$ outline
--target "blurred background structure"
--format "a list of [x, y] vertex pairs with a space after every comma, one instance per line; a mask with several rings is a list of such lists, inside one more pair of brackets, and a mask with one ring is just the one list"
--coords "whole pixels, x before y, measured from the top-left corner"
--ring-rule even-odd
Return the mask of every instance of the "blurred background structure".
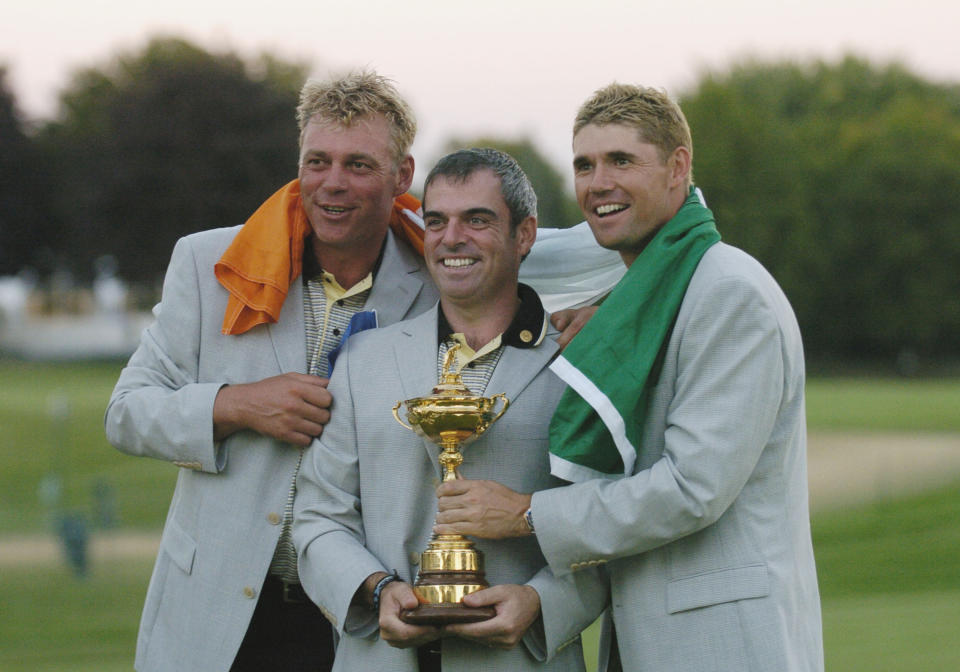
[[[874, 63], [852, 54], [835, 61], [745, 60], [708, 72], [679, 96], [694, 132], [695, 178], [704, 191], [725, 239], [755, 255], [777, 277], [796, 309], [811, 363], [883, 365], [904, 374], [938, 371], [960, 352], [960, 84], [930, 82], [898, 62]], [[57, 346], [65, 356], [120, 356], [135, 342], [144, 320], [137, 316], [154, 305], [173, 242], [189, 232], [241, 223], [266, 197], [296, 175], [297, 131], [292, 111], [309, 67], [265, 53], [249, 61], [232, 52], [214, 52], [181, 38], [165, 37], [76, 73], [62, 96], [55, 119], [26, 124], [2, 68], [0, 78], [0, 252], [0, 347], [18, 355], [48, 357]], [[474, 144], [496, 145], [514, 154], [529, 173], [540, 196], [542, 225], [563, 228], [581, 220], [563, 167], [555, 166], [529, 137], [452, 137], [437, 152]]]
[[657, 2], [626, 9], [611, 0], [522, 5], [497, 0], [468, 14], [434, 3], [364, 3], [360, 9], [294, 3], [294, 13], [248, 15], [229, 4], [172, 1], [139, 17], [131, 3], [62, 4], [59, 22], [73, 31], [58, 41], [47, 17], [52, 2], [0, 9], [0, 604], [0, 670], [130, 670], [139, 613], [176, 471], [171, 465], [123, 456], [106, 444], [100, 421], [114, 381], [150, 318], [174, 241], [189, 232], [242, 223], [267, 196], [296, 176], [297, 130], [293, 112], [303, 79], [346, 67], [371, 66], [394, 79], [414, 105], [422, 129], [414, 148], [420, 178], [446, 150], [471, 145], [493, 145], [512, 153], [530, 175], [540, 198], [542, 226], [565, 228], [581, 220], [572, 192], [569, 131], [578, 102], [613, 79], [663, 87], [679, 99], [693, 130], [696, 176], [725, 240], [754, 254], [782, 284], [802, 325], [809, 367], [810, 475], [815, 541], [823, 597], [828, 670], [939, 670], [960, 668], [960, 509], [960, 61], [954, 57], [960, 6], [920, 0], [908, 8], [893, 2], [694, 3], [688, 8]]

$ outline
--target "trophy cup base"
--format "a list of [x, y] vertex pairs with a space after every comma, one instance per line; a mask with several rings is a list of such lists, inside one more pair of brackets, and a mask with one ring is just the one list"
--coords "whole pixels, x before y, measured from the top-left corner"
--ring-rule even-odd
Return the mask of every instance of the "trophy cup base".
[[[461, 602], [466, 595], [489, 587], [482, 571], [429, 571], [422, 571], [413, 589], [421, 603], [415, 608], [402, 610], [400, 616], [401, 620], [412, 625], [441, 625], [459, 623], [469, 623], [487, 620], [497, 615], [493, 606], [479, 607], [470, 607]], [[467, 556], [474, 567], [482, 563], [478, 552], [470, 550]], [[430, 556], [428, 551], [423, 554], [427, 559], [421, 566], [429, 564]]]
[[492, 618], [496, 615], [495, 607], [470, 607], [458, 604], [422, 604], [413, 609], [401, 610], [400, 619], [404, 622], [411, 625], [439, 625], [480, 622]]

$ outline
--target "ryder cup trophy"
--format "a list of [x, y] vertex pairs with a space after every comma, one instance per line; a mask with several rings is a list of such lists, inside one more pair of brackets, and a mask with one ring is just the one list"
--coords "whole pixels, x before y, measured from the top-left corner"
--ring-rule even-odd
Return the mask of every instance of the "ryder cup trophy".
[[[393, 409], [394, 416], [401, 425], [441, 446], [443, 450], [439, 457], [444, 481], [460, 479], [457, 468], [464, 460], [459, 448], [485, 432], [507, 409], [509, 401], [502, 393], [487, 397], [475, 396], [464, 384], [460, 375], [450, 370], [459, 345], [454, 345], [448, 352], [443, 362], [441, 383], [433, 389], [433, 395], [397, 402]], [[488, 587], [484, 574], [482, 552], [474, 548], [474, 543], [461, 535], [434, 535], [421, 556], [420, 568], [414, 588], [420, 602], [419, 607], [402, 611], [401, 619], [409, 624], [425, 625], [478, 622], [495, 616], [494, 607], [470, 608], [460, 602], [465, 595]], [[402, 404], [406, 406], [407, 425], [399, 416], [398, 410]]]

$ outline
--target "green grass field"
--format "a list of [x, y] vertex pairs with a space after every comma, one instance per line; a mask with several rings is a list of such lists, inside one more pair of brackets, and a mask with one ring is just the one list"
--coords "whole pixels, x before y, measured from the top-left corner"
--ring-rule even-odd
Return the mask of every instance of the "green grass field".
[[122, 363], [63, 364], [34, 364], [0, 360], [0, 534], [37, 531], [49, 528], [51, 512], [38, 492], [45, 477], [55, 476], [62, 483], [61, 508], [92, 516], [95, 508], [94, 491], [98, 483], [106, 484], [114, 492], [121, 526], [152, 530], [162, 524], [176, 477], [176, 470], [167, 464], [147, 459], [136, 459], [116, 451], [106, 441], [101, 420]]
[[[960, 647], [956, 635], [960, 627], [960, 484], [953, 487], [906, 499], [817, 516], [814, 520], [814, 538], [821, 587], [827, 669], [839, 672], [942, 672], [960, 667]], [[95, 565], [86, 581], [77, 580], [62, 566], [4, 568], [0, 575], [0, 592], [4, 607], [0, 612], [0, 670], [7, 672], [108, 672], [130, 669], [138, 619], [152, 560]], [[596, 629], [590, 630], [587, 650], [594, 652]]]
[[[812, 521], [822, 596], [827, 669], [839, 672], [938, 671], [960, 668], [960, 561], [960, 486], [950, 487], [900, 500], [873, 502], [862, 507], [819, 513]], [[159, 531], [177, 473], [168, 464], [121, 455], [103, 439], [102, 413], [121, 365], [116, 363], [41, 365], [0, 360], [0, 542], [12, 535], [49, 533], [52, 513], [38, 497], [43, 476], [58, 473], [63, 485], [61, 508], [82, 513], [95, 523], [93, 489], [106, 482], [114, 493], [121, 527]], [[131, 669], [136, 628], [153, 558], [93, 565], [87, 579], [78, 581], [62, 563], [3, 567], [0, 578], [0, 672], [108, 672]], [[810, 381], [808, 388], [809, 425], [814, 430], [924, 432], [960, 432], [960, 380], [916, 381], [827, 379]], [[592, 629], [587, 650], [596, 650]]]
[[960, 432], [960, 379], [917, 380], [913, 379], [820, 378], [807, 380], [807, 405], [808, 427], [812, 430], [840, 430], [880, 432]]
[[116, 672], [132, 670], [136, 631], [153, 559], [145, 559], [137, 562], [124, 561], [94, 566], [86, 580], [77, 580], [66, 568], [59, 565], [5, 568], [0, 573], [0, 591], [3, 607], [0, 611], [0, 669], [4, 672]]

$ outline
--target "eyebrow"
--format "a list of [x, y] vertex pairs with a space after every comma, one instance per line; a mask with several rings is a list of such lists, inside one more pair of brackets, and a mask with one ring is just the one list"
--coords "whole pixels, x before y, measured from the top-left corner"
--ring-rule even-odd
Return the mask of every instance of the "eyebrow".
[[[379, 165], [378, 159], [372, 155], [361, 152], [356, 152], [346, 155], [345, 160], [346, 162], [361, 160], [374, 164]], [[330, 158], [329, 152], [318, 149], [304, 151], [303, 157]]]
[[485, 215], [493, 217], [496, 217], [496, 212], [490, 208], [482, 207], [474, 207], [466, 210], [464, 214], [468, 216], [477, 215]]
[[[629, 152], [621, 150], [613, 150], [603, 154], [602, 159], [609, 161], [623, 159], [632, 161], [635, 160], [636, 156]], [[590, 159], [583, 155], [576, 155], [572, 162], [574, 166], [591, 163]]]
[[377, 158], [372, 155], [360, 152], [348, 154], [346, 158], [347, 162], [352, 161], [361, 160], [375, 165], [379, 165]]
[[635, 160], [635, 155], [629, 152], [624, 151], [620, 150], [615, 150], [605, 154], [605, 158], [609, 160], [620, 160], [618, 159]]
[[[462, 214], [467, 217], [475, 215], [486, 215], [492, 217], [496, 217], [496, 212], [489, 208], [478, 206], [462, 211]], [[423, 215], [424, 219], [431, 217], [436, 217], [442, 219], [446, 219], [449, 217], [446, 213], [436, 210], [426, 210]]]

